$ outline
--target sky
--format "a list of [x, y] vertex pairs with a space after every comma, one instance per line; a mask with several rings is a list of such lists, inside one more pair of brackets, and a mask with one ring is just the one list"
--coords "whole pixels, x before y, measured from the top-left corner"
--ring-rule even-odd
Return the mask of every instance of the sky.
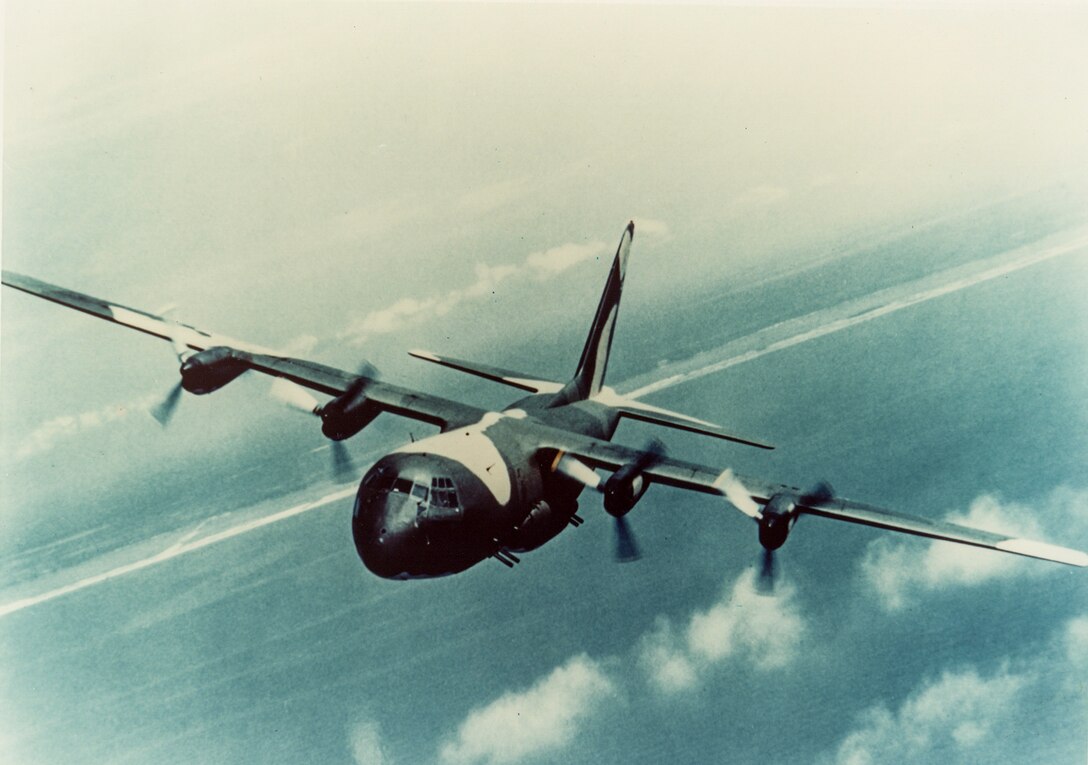
[[[680, 433], [663, 433], [672, 455], [802, 486], [827, 479], [843, 495], [897, 510], [1088, 549], [1088, 303], [1088, 101], [1088, 13], [1074, 5], [779, 7], [473, 4], [8, 2], [4, 11], [3, 267], [151, 312], [172, 305], [184, 322], [352, 370], [366, 359], [391, 381], [498, 408], [515, 392], [408, 358], [416, 347], [559, 379], [572, 372], [619, 233], [634, 218], [636, 234], [608, 379], [619, 388], [778, 446], [771, 454]], [[1080, 570], [805, 518], [790, 536], [775, 597], [755, 593], [756, 528], [720, 500], [653, 487], [629, 518], [645, 557], [625, 566], [611, 561], [611, 523], [592, 497], [582, 498], [583, 527], [568, 530], [510, 571], [489, 561], [447, 580], [380, 581], [361, 566], [348, 535], [353, 485], [333, 483], [318, 425], [269, 401], [267, 380], [243, 378], [210, 397], [186, 397], [167, 431], [144, 411], [176, 382], [176, 364], [165, 344], [4, 289], [0, 314], [0, 760], [13, 763], [276, 762], [406, 763], [677, 762], [1084, 762], [1087, 749], [1088, 604]], [[427, 428], [384, 416], [349, 443], [358, 469]], [[616, 440], [639, 446], [652, 429], [625, 423]]]

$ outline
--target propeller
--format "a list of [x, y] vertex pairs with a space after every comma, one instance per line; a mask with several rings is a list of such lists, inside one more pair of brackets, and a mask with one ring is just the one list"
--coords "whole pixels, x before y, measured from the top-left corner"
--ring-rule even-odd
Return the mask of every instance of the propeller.
[[[181, 338], [181, 325], [172, 318], [177, 306], [172, 305], [158, 311], [164, 320], [164, 325], [175, 354], [180, 364], [184, 364], [185, 360], [194, 353]], [[171, 388], [160, 402], [149, 407], [149, 412], [164, 429], [171, 420], [180, 401], [183, 388], [181, 379]]]
[[183, 390], [180, 379], [168, 392], [162, 400], [149, 408], [149, 412], [154, 419], [164, 428], [168, 425], [174, 414], [181, 397]]
[[615, 540], [615, 559], [619, 562], [632, 562], [640, 559], [641, 554], [632, 532], [624, 516], [619, 516], [614, 518]]
[[[757, 583], [757, 592], [766, 595], [774, 594], [779, 567], [777, 563], [776, 555], [777, 547], [766, 547], [762, 550]], [[809, 490], [797, 498], [797, 503], [803, 505], [814, 505], [832, 499], [834, 495], [834, 490], [828, 482], [819, 482]]]
[[338, 483], [347, 483], [353, 480], [357, 474], [354, 463], [347, 449], [346, 444], [342, 441], [331, 441], [332, 466], [333, 478]]
[[759, 571], [756, 584], [756, 589], [759, 594], [770, 595], [774, 594], [777, 567], [775, 551], [764, 547], [761, 552], [761, 557]]
[[[272, 397], [294, 410], [321, 417], [324, 406], [308, 391], [296, 383], [283, 378], [275, 378], [269, 392]], [[332, 461], [332, 474], [335, 482], [344, 483], [351, 481], [357, 474], [354, 464], [344, 441], [332, 440], [330, 444]], [[364, 361], [358, 369], [358, 375], [372, 381], [378, 377], [378, 370], [372, 365]], [[365, 385], [358, 390], [365, 390]]]
[[[296, 383], [283, 378], [276, 378], [273, 382], [269, 392], [270, 396], [292, 409], [303, 413], [320, 417], [321, 405], [311, 393]], [[341, 441], [330, 441], [333, 479], [340, 484], [350, 481], [355, 474], [354, 465], [345, 444]]]
[[645, 481], [642, 473], [665, 458], [665, 446], [659, 439], [653, 438], [645, 446], [636, 460], [628, 465], [623, 466], [607, 481], [603, 481], [595, 471], [575, 457], [564, 454], [556, 464], [555, 470], [581, 483], [587, 487], [606, 495], [606, 510], [614, 517], [615, 557], [618, 562], [631, 562], [639, 559], [641, 554], [633, 532], [625, 517], [631, 507], [621, 502], [620, 507], [612, 509], [610, 493], [618, 490], [629, 491], [634, 503], [645, 490], [645, 482], [637, 486], [616, 486], [615, 481]]

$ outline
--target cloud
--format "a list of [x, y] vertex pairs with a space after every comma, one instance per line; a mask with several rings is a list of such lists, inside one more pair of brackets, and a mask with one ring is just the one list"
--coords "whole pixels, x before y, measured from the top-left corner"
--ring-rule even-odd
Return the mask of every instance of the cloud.
[[636, 236], [663, 237], [669, 235], [669, 227], [665, 222], [657, 219], [636, 217], [634, 220], [636, 225]]
[[354, 724], [349, 731], [349, 742], [355, 762], [359, 765], [391, 765], [393, 761], [390, 757], [384, 746], [379, 725], [371, 720], [363, 720]]
[[673, 625], [663, 617], [659, 617], [654, 630], [643, 637], [639, 658], [640, 663], [655, 687], [666, 694], [670, 694], [690, 689], [696, 685], [698, 680], [697, 670], [694, 660], [689, 655], [682, 637], [677, 635]]
[[133, 412], [144, 412], [159, 399], [155, 396], [149, 396], [139, 400], [124, 404], [113, 404], [94, 410], [72, 415], [64, 415], [48, 420], [30, 433], [16, 450], [15, 455], [18, 461], [52, 450], [60, 442], [74, 437], [87, 431], [96, 429], [111, 423], [123, 420]]
[[435, 295], [423, 298], [407, 297], [401, 298], [384, 308], [373, 311], [351, 322], [341, 336], [356, 345], [362, 345], [371, 335], [395, 333], [402, 327], [446, 315], [464, 303], [481, 299], [496, 291], [500, 284], [514, 278], [532, 277], [539, 281], [554, 277], [581, 263], [599, 258], [608, 251], [604, 242], [595, 241], [588, 243], [569, 243], [545, 250], [532, 253], [520, 264], [503, 264], [494, 266], [478, 262], [475, 267], [475, 281], [465, 287], [454, 289], [442, 295]]
[[[783, 667], [796, 657], [807, 627], [797, 611], [794, 589], [783, 583], [772, 598], [756, 592], [754, 571], [743, 573], [712, 607], [692, 614], [683, 628], [677, 628], [663, 616], [626, 656], [648, 676], [652, 686], [667, 696], [694, 688], [707, 670], [732, 658], [765, 670]], [[571, 742], [599, 700], [618, 695], [622, 676], [606, 674], [602, 664], [581, 654], [569, 660], [525, 691], [506, 693], [489, 705], [470, 712], [453, 739], [441, 746], [440, 756], [445, 763], [489, 763], [496, 765], [518, 762], [533, 755], [557, 751]], [[611, 661], [625, 666], [629, 659], [615, 656]]]
[[531, 254], [527, 257], [525, 264], [532, 273], [539, 279], [544, 279], [559, 274], [578, 264], [601, 256], [606, 250], [606, 246], [601, 240], [585, 244], [566, 244], [544, 251]]
[[615, 693], [614, 684], [598, 663], [584, 655], [578, 655], [559, 667], [525, 691], [507, 693], [488, 705], [472, 711], [461, 725], [456, 737], [441, 747], [441, 759], [448, 763], [514, 763], [532, 755], [559, 750], [572, 741], [597, 702]]
[[[925, 593], [956, 587], [977, 586], [987, 582], [1021, 576], [1041, 576], [1055, 569], [1017, 556], [945, 542], [921, 544], [917, 541], [883, 536], [870, 544], [861, 564], [862, 573], [870, 587], [878, 594], [885, 609], [889, 611], [901, 610]], [[1040, 540], [1047, 537], [1036, 518], [1063, 519], [1062, 527], [1068, 529], [1088, 518], [1088, 492], [1059, 487], [1036, 508], [1001, 501], [992, 495], [983, 495], [973, 501], [966, 515], [950, 514], [945, 520], [983, 530]]]
[[1074, 618], [1068, 622], [1062, 633], [1062, 644], [1066, 660], [1074, 667], [1082, 671], [1088, 668], [1088, 615]]
[[991, 732], [1014, 715], [1021, 690], [1034, 679], [1030, 674], [1015, 674], [1003, 669], [990, 677], [981, 677], [975, 668], [968, 668], [954, 672], [946, 672], [938, 679], [924, 682], [912, 692], [895, 713], [882, 705], [871, 707], [861, 715], [861, 726], [843, 739], [831, 761], [840, 765], [866, 765], [889, 762], [960, 761], [989, 736]]
[[[988, 676], [972, 665], [942, 672], [941, 676], [924, 679], [911, 690], [893, 712], [888, 703], [875, 703], [858, 715], [856, 727], [841, 738], [837, 747], [817, 761], [839, 765], [867, 765], [888, 762], [944, 762], [948, 763], [1068, 761], [1065, 754], [1083, 757], [1077, 750], [1075, 733], [1066, 743], [1058, 740], [1043, 742], [1035, 738], [1042, 726], [1054, 723], [1049, 712], [1039, 701], [1045, 699], [1059, 707], [1078, 708], [1084, 697], [1084, 673], [1088, 668], [1088, 614], [1069, 619], [1040, 644], [1027, 647], [1020, 656], [1005, 657]], [[1072, 718], [1062, 722], [1081, 729], [1082, 722]], [[1065, 748], [1071, 740], [1073, 749]]]
[[754, 571], [748, 570], [740, 576], [719, 601], [706, 610], [693, 612], [685, 629], [677, 629], [668, 619], [660, 618], [655, 628], [642, 639], [639, 652], [639, 662], [654, 687], [667, 695], [692, 689], [709, 668], [731, 659], [748, 662], [760, 670], [770, 670], [784, 667], [794, 660], [807, 629], [798, 607], [794, 589], [786, 583], [779, 584], [773, 597], [762, 596], [756, 589]]

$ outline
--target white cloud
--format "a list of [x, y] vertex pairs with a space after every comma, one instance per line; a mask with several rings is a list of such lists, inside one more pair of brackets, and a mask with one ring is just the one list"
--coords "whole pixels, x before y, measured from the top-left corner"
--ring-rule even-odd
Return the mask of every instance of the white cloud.
[[653, 631], [644, 636], [640, 652], [639, 661], [653, 684], [660, 690], [668, 694], [690, 689], [696, 685], [698, 678], [696, 667], [685, 648], [682, 640], [676, 636], [673, 626], [666, 618], [660, 617]]
[[464, 288], [452, 290], [443, 296], [433, 296], [421, 299], [408, 297], [399, 299], [388, 307], [371, 312], [351, 325], [344, 334], [352, 337], [358, 345], [371, 335], [393, 333], [406, 324], [418, 323], [428, 318], [444, 316], [466, 301], [478, 299], [495, 290], [501, 282], [518, 273], [518, 266], [489, 266], [479, 262], [475, 268], [476, 281]]
[[601, 257], [608, 251], [606, 245], [600, 241], [586, 243], [568, 243], [546, 250], [532, 253], [520, 264], [505, 264], [494, 266], [478, 262], [475, 267], [475, 281], [465, 287], [451, 290], [443, 295], [435, 295], [423, 298], [406, 297], [398, 299], [387, 307], [371, 312], [351, 323], [341, 336], [358, 345], [364, 343], [371, 335], [392, 333], [404, 326], [446, 315], [464, 303], [480, 299], [496, 291], [502, 283], [512, 278], [529, 276], [541, 281], [556, 276], [581, 263]]
[[379, 725], [371, 720], [363, 720], [354, 724], [349, 731], [349, 742], [355, 762], [359, 765], [391, 765], [392, 761], [384, 746]]
[[786, 583], [779, 584], [773, 597], [762, 596], [756, 589], [754, 571], [748, 570], [740, 576], [719, 601], [706, 610], [693, 613], [684, 630], [678, 630], [666, 619], [659, 620], [654, 630], [642, 639], [639, 660], [654, 687], [666, 694], [692, 689], [707, 669], [731, 658], [748, 662], [762, 671], [780, 668], [793, 661], [806, 632], [806, 625], [799, 611], [794, 589]]
[[1003, 669], [991, 677], [981, 677], [973, 667], [956, 672], [946, 672], [937, 680], [924, 682], [909, 695], [895, 713], [882, 705], [871, 707], [861, 717], [861, 726], [843, 739], [831, 761], [840, 765], [869, 765], [873, 763], [974, 760], [970, 752], [1015, 713], [1020, 691], [1034, 679], [1028, 674], [1014, 674]]
[[1062, 634], [1062, 642], [1066, 659], [1073, 667], [1082, 671], [1088, 669], [1088, 615], [1075, 618], [1068, 622]]
[[969, 665], [919, 682], [896, 708], [886, 703], [874, 703], [857, 717], [857, 726], [841, 738], [838, 746], [817, 761], [839, 765], [865, 765], [888, 762], [938, 762], [947, 763], [1072, 761], [1066, 755], [1081, 757], [1076, 740], [1083, 723], [1074, 716], [1060, 722], [1068, 727], [1067, 735], [1044, 740], [1036, 738], [1043, 725], [1053, 724], [1052, 716], [1039, 702], [1044, 699], [1060, 708], [1080, 708], [1085, 693], [1084, 673], [1088, 666], [1088, 614], [1070, 619], [1039, 644], [1027, 646], [1021, 655], [1007, 657], [988, 675]]
[[351, 334], [360, 335], [363, 341], [368, 335], [389, 333], [395, 331], [405, 323], [429, 312], [437, 303], [437, 299], [431, 298], [420, 300], [413, 298], [401, 298], [390, 306], [371, 312], [348, 328]]
[[125, 404], [112, 404], [98, 409], [72, 415], [64, 415], [48, 420], [30, 433], [16, 450], [16, 458], [20, 461], [44, 452], [50, 451], [60, 442], [74, 437], [80, 434], [126, 418], [134, 411], [144, 412], [159, 399], [155, 396], [150, 396], [143, 399]]
[[535, 274], [538, 279], [542, 279], [559, 274], [578, 264], [601, 256], [607, 249], [605, 244], [599, 240], [585, 244], [577, 244], [569, 243], [544, 251], [530, 254], [525, 261], [526, 266]]
[[583, 654], [571, 659], [525, 691], [507, 693], [488, 705], [472, 711], [461, 725], [455, 739], [447, 742], [441, 749], [441, 758], [447, 763], [514, 763], [532, 755], [558, 750], [571, 743], [596, 702], [615, 693], [613, 682], [604, 672], [599, 664]]
[[[1054, 566], [1003, 553], [945, 542], [920, 543], [916, 540], [884, 536], [871, 543], [861, 563], [862, 571], [868, 583], [879, 595], [885, 610], [900, 610], [915, 601], [920, 594], [953, 587], [976, 586], [989, 581], [1020, 576], [1039, 576], [1055, 570]], [[1003, 503], [991, 495], [984, 495], [973, 501], [966, 515], [949, 515], [946, 520], [982, 530], [1040, 540], [1047, 538], [1036, 518], [1062, 518], [1080, 524], [1088, 517], [1088, 492], [1063, 488], [1056, 491], [1036, 509], [1012, 503]]]
[[643, 235], [641, 236], [662, 237], [669, 235], [669, 228], [666, 222], [657, 219], [636, 217], [634, 220], [636, 225], [636, 236]]

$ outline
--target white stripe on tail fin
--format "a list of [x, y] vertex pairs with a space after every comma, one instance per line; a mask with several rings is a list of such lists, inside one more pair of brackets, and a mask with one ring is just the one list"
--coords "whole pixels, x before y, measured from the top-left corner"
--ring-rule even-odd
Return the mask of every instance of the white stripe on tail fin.
[[634, 232], [633, 220], [627, 226], [621, 238], [615, 258], [574, 377], [564, 388], [556, 403], [568, 403], [587, 399], [597, 394], [603, 386], [622, 290], [626, 267]]

